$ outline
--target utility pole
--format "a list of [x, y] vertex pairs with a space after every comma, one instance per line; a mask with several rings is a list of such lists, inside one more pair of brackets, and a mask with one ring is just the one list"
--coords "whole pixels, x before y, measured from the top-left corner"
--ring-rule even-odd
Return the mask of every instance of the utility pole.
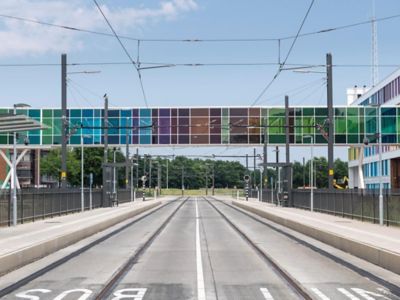
[[254, 148], [253, 151], [253, 188], [256, 188], [256, 148]]
[[206, 177], [205, 175], [206, 183], [206, 196], [208, 196], [208, 166], [206, 166], [206, 175], [205, 173]]
[[[126, 155], [125, 160], [126, 164], [125, 169], [125, 189], [128, 189], [129, 179], [129, 165], [128, 167], [129, 161], [129, 132], [128, 128], [126, 128], [126, 136], [125, 134], [126, 142]], [[129, 127], [128, 126], [128, 118], [126, 118], [126, 127]]]
[[326, 56], [327, 88], [327, 97], [328, 119], [328, 159], [328, 187], [331, 191], [333, 189], [334, 169], [333, 159], [334, 159], [333, 147], [334, 143], [333, 116], [333, 89], [332, 66], [332, 56], [329, 52]]
[[67, 55], [62, 53], [61, 58], [61, 124], [62, 128], [61, 130], [62, 135], [61, 140], [62, 138], [61, 144], [62, 142], [61, 149], [61, 187], [66, 188], [67, 165], [66, 161], [67, 151], [67, 133], [68, 129], [67, 127], [68, 123], [67, 118]]
[[267, 179], [267, 169], [268, 171], [267, 164], [267, 150], [268, 138], [268, 134], [267, 120], [265, 117], [264, 122], [264, 127], [263, 125], [264, 133], [264, 139], [263, 156], [263, 176], [264, 180]]
[[137, 147], [136, 152], [136, 164], [137, 162], [136, 169], [136, 188], [139, 188], [139, 150]]
[[248, 173], [248, 154], [246, 154], [246, 173]]
[[103, 192], [102, 203], [102, 207], [108, 206], [109, 205], [107, 197], [109, 192], [109, 168], [104, 165], [108, 163], [108, 98], [106, 93], [104, 96], [104, 116], [103, 120], [104, 136], [104, 146], [103, 167]]
[[182, 165], [181, 170], [181, 184], [182, 192], [182, 196], [184, 196], [184, 168]]
[[290, 123], [289, 116], [289, 98], [286, 94], [285, 99], [285, 134], [286, 146], [285, 144], [286, 149], [285, 153], [286, 159], [285, 175], [286, 183], [286, 187], [285, 189], [287, 193], [287, 200], [288, 206], [292, 206], [291, 199], [291, 190], [292, 186], [291, 173], [292, 175], [290, 164], [290, 136], [289, 127]]
[[213, 161], [212, 169], [213, 167], [212, 172], [213, 172], [212, 175], [212, 196], [214, 196], [215, 182], [215, 164]]

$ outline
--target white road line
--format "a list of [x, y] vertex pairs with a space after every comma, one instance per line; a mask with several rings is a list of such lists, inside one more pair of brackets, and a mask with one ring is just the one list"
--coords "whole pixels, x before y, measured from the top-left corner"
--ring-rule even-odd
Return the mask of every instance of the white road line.
[[331, 299], [324, 294], [317, 288], [311, 288], [311, 289], [320, 299], [325, 300], [329, 300]]
[[206, 300], [204, 281], [203, 267], [202, 262], [201, 250], [200, 237], [200, 230], [198, 206], [198, 202], [197, 198], [195, 198], [196, 218], [196, 252], [197, 274], [197, 299], [200, 300]]
[[337, 288], [337, 290], [349, 298], [349, 299], [354, 300], [359, 300], [361, 299], [355, 296], [351, 293], [345, 289], [343, 288]]
[[260, 288], [260, 292], [261, 291], [263, 295], [266, 300], [272, 300], [274, 299], [267, 288]]

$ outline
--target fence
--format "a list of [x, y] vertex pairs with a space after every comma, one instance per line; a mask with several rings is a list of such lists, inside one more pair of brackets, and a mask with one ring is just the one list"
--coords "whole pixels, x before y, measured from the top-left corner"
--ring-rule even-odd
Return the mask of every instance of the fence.
[[[314, 210], [316, 211], [349, 218], [375, 223], [379, 223], [379, 190], [372, 190], [368, 189], [362, 190], [332, 190], [318, 189], [314, 191]], [[400, 190], [395, 190], [384, 190], [383, 196], [384, 210], [384, 221], [386, 225], [400, 225]], [[292, 197], [294, 207], [305, 209], [310, 209], [310, 190], [292, 190]]]
[[[58, 216], [81, 211], [81, 189], [62, 189], [56, 188], [54, 189], [24, 189], [18, 190], [17, 199], [17, 220], [19, 223], [32, 222], [38, 219], [43, 219], [51, 217]], [[9, 226], [12, 219], [12, 208], [9, 191], [5, 190], [0, 191], [0, 226]], [[92, 208], [96, 208], [102, 206], [102, 189], [92, 189]], [[118, 190], [118, 201], [122, 203], [131, 201], [131, 193], [129, 189], [127, 190]], [[85, 210], [89, 209], [90, 201], [89, 190], [85, 189], [84, 194], [84, 206]], [[141, 198], [143, 193], [136, 191], [136, 198]]]

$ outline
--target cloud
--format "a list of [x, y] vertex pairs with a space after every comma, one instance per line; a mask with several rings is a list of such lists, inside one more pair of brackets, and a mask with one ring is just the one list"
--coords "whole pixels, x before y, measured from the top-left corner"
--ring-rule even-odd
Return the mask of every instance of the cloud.
[[[57, 29], [36, 24], [9, 19], [0, 19], [0, 39], [2, 43], [0, 50], [0, 56], [5, 57], [29, 55], [40, 55], [48, 53], [57, 53], [82, 49], [85, 45], [83, 36], [71, 31]], [[91, 30], [110, 32], [95, 5], [82, 5], [82, 0], [71, 0], [67, 1], [57, 0], [0, 0], [0, 14], [29, 18], [46, 22], [84, 28]], [[113, 25], [117, 32], [124, 33], [150, 23], [175, 20], [181, 14], [196, 10], [198, 6], [195, 0], [169, 0], [160, 2], [156, 8], [140, 7], [111, 7], [102, 3], [102, 9]]]

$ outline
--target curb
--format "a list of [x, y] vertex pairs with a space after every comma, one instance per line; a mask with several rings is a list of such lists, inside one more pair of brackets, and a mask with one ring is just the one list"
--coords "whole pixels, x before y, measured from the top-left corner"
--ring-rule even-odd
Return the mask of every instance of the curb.
[[0, 275], [3, 275], [11, 271], [24, 266], [46, 256], [99, 232], [135, 216], [153, 208], [161, 204], [161, 201], [156, 201], [145, 205], [141, 206], [133, 210], [127, 211], [118, 215], [113, 216], [105, 220], [96, 222], [86, 227], [79, 228], [59, 236], [39, 242], [0, 257]]
[[295, 221], [289, 219], [243, 203], [236, 201], [232, 201], [232, 204], [250, 212], [301, 233], [334, 247], [358, 257], [376, 265], [400, 275], [400, 255], [384, 249], [357, 241], [326, 231]]

